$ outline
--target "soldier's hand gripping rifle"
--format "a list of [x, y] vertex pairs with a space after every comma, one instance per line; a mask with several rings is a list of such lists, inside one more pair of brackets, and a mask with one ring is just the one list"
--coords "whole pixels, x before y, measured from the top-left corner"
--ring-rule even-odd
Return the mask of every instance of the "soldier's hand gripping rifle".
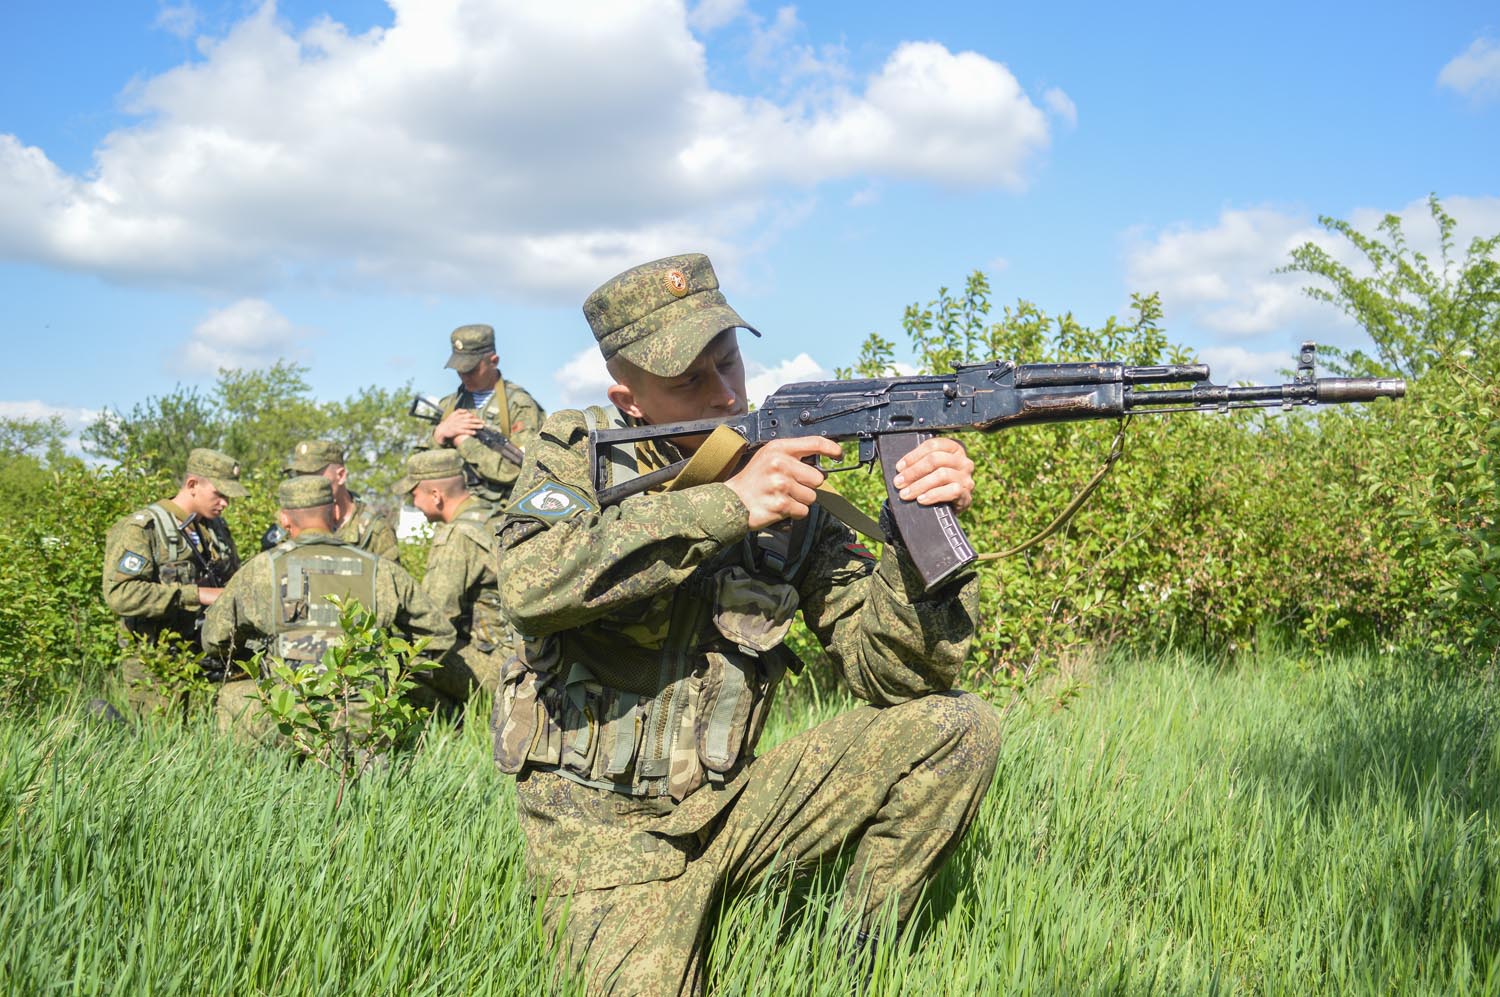
[[[1309, 341], [1302, 346], [1295, 380], [1279, 385], [1225, 386], [1207, 383], [1211, 373], [1205, 364], [1129, 366], [1116, 362], [1018, 364], [1004, 360], [958, 366], [952, 374], [796, 383], [779, 388], [755, 411], [738, 417], [590, 432], [591, 469], [599, 502], [604, 506], [672, 480], [688, 464], [686, 460], [607, 488], [612, 448], [638, 441], [701, 435], [727, 424], [753, 449], [773, 440], [818, 435], [837, 441], [857, 441], [857, 462], [822, 469], [829, 473], [882, 463], [891, 514], [906, 549], [929, 589], [977, 558], [949, 504], [926, 506], [901, 499], [892, 484], [897, 461], [931, 435], [956, 431], [993, 431], [1024, 425], [1118, 418], [1133, 414], [1346, 403], [1404, 396], [1406, 383], [1400, 379], [1316, 377], [1316, 346]], [[1145, 385], [1191, 384], [1181, 388], [1149, 388]]]
[[[498, 453], [506, 460], [518, 466], [522, 464], [524, 456], [522, 450], [509, 441], [505, 435], [490, 427], [481, 427], [474, 432], [475, 439], [483, 445]], [[440, 404], [428, 397], [419, 395], [414, 397], [408, 414], [436, 426], [443, 420], [443, 414]]]

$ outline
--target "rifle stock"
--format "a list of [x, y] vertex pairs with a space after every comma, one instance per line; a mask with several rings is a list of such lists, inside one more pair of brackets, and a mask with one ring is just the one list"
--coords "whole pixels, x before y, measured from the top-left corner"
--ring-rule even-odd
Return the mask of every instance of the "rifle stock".
[[[818, 435], [837, 441], [857, 441], [859, 452], [856, 463], [824, 469], [830, 473], [882, 462], [891, 513], [903, 546], [930, 589], [976, 559], [950, 505], [921, 506], [901, 499], [892, 482], [896, 462], [922, 440], [939, 433], [966, 431], [992, 432], [1018, 425], [1121, 418], [1127, 415], [1185, 411], [1212, 412], [1243, 408], [1292, 407], [1364, 402], [1405, 395], [1404, 379], [1317, 378], [1315, 343], [1302, 344], [1295, 380], [1281, 385], [1212, 385], [1207, 364], [1129, 366], [1115, 362], [1018, 364], [1004, 360], [957, 366], [952, 374], [796, 383], [777, 389], [753, 412], [736, 417], [590, 432], [590, 460], [598, 501], [607, 506], [671, 480], [688, 463], [684, 461], [618, 485], [609, 484], [609, 448], [641, 441], [703, 435], [724, 424], [738, 432], [752, 449], [776, 439]], [[1189, 387], [1146, 387], [1187, 383]]]

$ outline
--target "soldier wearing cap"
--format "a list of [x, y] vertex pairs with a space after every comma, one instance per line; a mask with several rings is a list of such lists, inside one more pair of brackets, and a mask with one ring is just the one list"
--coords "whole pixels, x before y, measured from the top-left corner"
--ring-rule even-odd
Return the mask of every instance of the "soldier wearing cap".
[[[500, 607], [525, 644], [503, 673], [493, 720], [496, 764], [517, 776], [516, 803], [531, 880], [565, 962], [584, 971], [591, 992], [699, 992], [715, 902], [776, 868], [806, 870], [844, 850], [851, 858], [841, 903], [854, 927], [848, 942], [863, 959], [884, 906], [903, 920], [974, 818], [997, 763], [999, 726], [992, 706], [953, 687], [974, 632], [978, 587], [971, 571], [927, 591], [895, 534], [878, 560], [816, 500], [824, 474], [805, 457], [839, 458], [839, 447], [818, 437], [772, 442], [719, 482], [646, 492], [601, 509], [596, 499], [588, 452], [589, 429], [743, 414], [747, 409], [737, 329], [754, 332], [726, 302], [707, 257], [694, 254], [663, 259], [624, 271], [591, 294], [583, 308], [616, 383], [607, 390], [615, 409], [556, 412], [533, 445], [500, 529]], [[757, 756], [756, 747], [775, 687], [800, 662], [782, 643], [798, 610], [854, 694], [867, 703]], [[898, 463], [897, 486], [921, 503], [950, 502], [961, 513], [972, 502], [972, 464], [958, 442], [934, 438]], [[668, 464], [701, 445], [643, 444], [610, 458], [611, 484]]]
[[522, 450], [539, 429], [545, 413], [527, 390], [501, 377], [492, 326], [477, 324], [460, 326], [450, 334], [452, 352], [445, 366], [457, 371], [462, 387], [440, 401], [443, 417], [431, 435], [434, 446], [454, 448], [461, 454], [474, 479], [473, 491], [485, 500], [501, 505], [509, 498], [520, 468], [473, 437], [479, 428], [490, 426]]
[[[203, 610], [212, 604], [239, 567], [239, 558], [228, 529], [219, 517], [232, 499], [246, 497], [238, 463], [230, 455], [200, 447], [190, 452], [178, 493], [125, 516], [111, 527], [106, 538], [102, 577], [103, 599], [119, 619], [122, 649], [138, 640], [157, 641], [173, 633], [192, 646], [199, 647], [198, 627]], [[184, 705], [170, 702], [154, 688], [154, 679], [138, 658], [126, 653], [120, 667], [126, 699], [137, 711], [146, 712]]]
[[[356, 598], [375, 614], [377, 625], [412, 637], [429, 639], [427, 654], [434, 657], [445, 654], [453, 640], [453, 629], [420, 590], [415, 580], [397, 563], [379, 557], [334, 535], [337, 520], [332, 482], [320, 475], [303, 475], [284, 480], [278, 489], [278, 519], [290, 538], [248, 560], [206, 614], [202, 630], [204, 648], [227, 659], [247, 649], [265, 651], [296, 666], [316, 665], [329, 645], [339, 639], [338, 613], [326, 596]], [[228, 684], [221, 691], [215, 708], [221, 727], [255, 732], [259, 704], [252, 681]]]
[[329, 480], [333, 489], [336, 524], [335, 536], [355, 546], [392, 561], [399, 561], [399, 547], [395, 530], [388, 520], [347, 488], [348, 475], [343, 449], [331, 441], [309, 440], [298, 443], [283, 470], [286, 475], [321, 475]]
[[503, 656], [509, 645], [509, 628], [499, 610], [496, 567], [495, 505], [471, 493], [466, 484], [462, 457], [453, 449], [419, 451], [407, 460], [406, 474], [392, 489], [406, 498], [435, 526], [422, 583], [423, 591], [457, 631], [454, 647], [428, 678], [433, 686], [454, 700], [465, 701], [475, 687], [495, 692]]

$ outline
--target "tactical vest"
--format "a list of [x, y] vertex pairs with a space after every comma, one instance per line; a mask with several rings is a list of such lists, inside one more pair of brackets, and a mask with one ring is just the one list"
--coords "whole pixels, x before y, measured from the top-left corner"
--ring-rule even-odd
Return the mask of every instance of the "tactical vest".
[[[785, 528], [758, 532], [701, 566], [678, 588], [582, 627], [526, 641], [522, 652], [506, 663], [495, 705], [495, 761], [504, 772], [517, 773], [528, 767], [547, 769], [583, 784], [634, 796], [684, 798], [706, 783], [729, 780], [752, 756], [777, 686], [788, 668], [801, 667], [794, 654], [782, 644], [799, 604], [797, 586], [824, 515], [816, 504], [810, 516]], [[639, 474], [639, 453], [619, 448], [612, 461], [611, 485]], [[624, 424], [597, 408], [584, 412], [588, 427]]]
[[[151, 516], [155, 537], [153, 555], [156, 559], [157, 571], [156, 581], [167, 584], [201, 584], [206, 582], [203, 571], [198, 565], [190, 543], [181, 530], [173, 513], [161, 502], [150, 504], [145, 511]], [[226, 562], [224, 573], [227, 577], [238, 567], [230, 553], [228, 541], [220, 522], [199, 519], [194, 524], [203, 546], [198, 552], [205, 563]]]
[[300, 542], [287, 540], [269, 551], [273, 635], [270, 650], [295, 668], [320, 667], [324, 652], [342, 640], [338, 609], [326, 598], [331, 595], [358, 600], [366, 609], [375, 610], [379, 559], [375, 554], [331, 538]]

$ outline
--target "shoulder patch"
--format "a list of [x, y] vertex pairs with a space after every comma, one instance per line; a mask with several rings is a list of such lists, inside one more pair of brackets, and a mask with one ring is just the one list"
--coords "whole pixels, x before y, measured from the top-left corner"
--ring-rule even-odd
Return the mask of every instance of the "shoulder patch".
[[537, 520], [550, 525], [566, 520], [583, 512], [597, 510], [597, 504], [573, 487], [554, 480], [548, 480], [513, 502], [506, 510], [508, 516]]
[[140, 554], [127, 550], [121, 558], [117, 565], [117, 570], [123, 574], [133, 576], [139, 575], [146, 567], [148, 563], [147, 558]]
[[865, 560], [876, 560], [874, 555], [862, 542], [856, 541], [851, 543], [846, 543], [842, 546], [844, 550], [855, 557]]

